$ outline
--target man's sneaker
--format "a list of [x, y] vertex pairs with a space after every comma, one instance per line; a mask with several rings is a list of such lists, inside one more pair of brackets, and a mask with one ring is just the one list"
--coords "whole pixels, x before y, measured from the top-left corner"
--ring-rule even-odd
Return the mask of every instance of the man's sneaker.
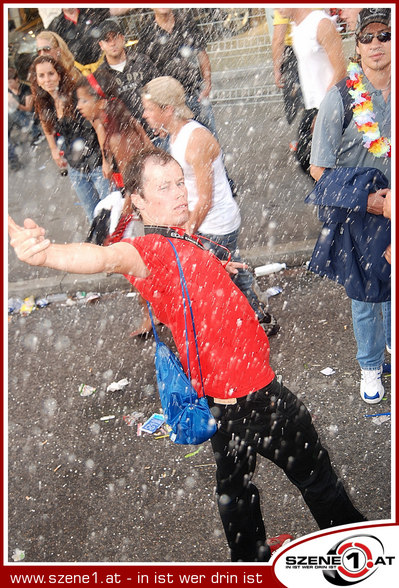
[[259, 322], [261, 326], [264, 330], [267, 336], [270, 337], [276, 334], [280, 329], [280, 327], [275, 317], [269, 313], [267, 312], [266, 312], [264, 317], [263, 318], [259, 320]]
[[283, 534], [267, 539], [267, 544], [269, 547], [272, 555], [280, 548], [293, 540], [293, 536], [292, 536], [288, 534]]
[[361, 378], [360, 393], [363, 400], [367, 403], [372, 404], [376, 404], [380, 402], [383, 398], [384, 394], [384, 388], [381, 381], [382, 367], [375, 370], [371, 370], [361, 369]]

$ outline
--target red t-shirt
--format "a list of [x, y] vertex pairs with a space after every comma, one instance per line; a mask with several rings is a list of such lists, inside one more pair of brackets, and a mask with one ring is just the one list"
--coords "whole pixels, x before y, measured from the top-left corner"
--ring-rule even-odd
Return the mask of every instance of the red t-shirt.
[[[173, 239], [173, 243], [178, 253], [190, 296], [197, 337], [205, 394], [217, 398], [241, 397], [260, 389], [269, 384], [274, 379], [274, 373], [269, 364], [270, 349], [268, 340], [245, 296], [233, 283], [228, 273], [214, 255], [185, 240]], [[149, 234], [145, 236], [126, 240], [136, 248], [151, 273], [146, 279], [125, 275], [128, 280], [150, 303], [158, 319], [170, 328], [183, 366], [187, 372], [186, 346], [184, 316], [179, 272], [174, 251], [165, 237], [158, 234]], [[194, 387], [200, 392], [201, 386], [190, 315], [188, 309], [188, 326], [191, 374]]]

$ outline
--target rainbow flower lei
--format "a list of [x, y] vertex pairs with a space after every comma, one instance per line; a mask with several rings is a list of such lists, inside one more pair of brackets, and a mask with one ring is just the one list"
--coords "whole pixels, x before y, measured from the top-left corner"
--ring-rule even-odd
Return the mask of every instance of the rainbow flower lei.
[[375, 122], [375, 117], [372, 100], [363, 83], [363, 74], [359, 65], [354, 62], [350, 62], [347, 70], [349, 77], [346, 83], [348, 88], [349, 93], [353, 99], [352, 105], [353, 109], [353, 119], [359, 132], [363, 133], [362, 141], [365, 148], [376, 157], [391, 157], [391, 143], [390, 138], [382, 137], [380, 133], [378, 122]]

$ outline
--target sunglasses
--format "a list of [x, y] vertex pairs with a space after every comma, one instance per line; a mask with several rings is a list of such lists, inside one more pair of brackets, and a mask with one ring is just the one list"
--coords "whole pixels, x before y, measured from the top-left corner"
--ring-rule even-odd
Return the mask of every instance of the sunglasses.
[[42, 52], [49, 52], [54, 48], [50, 46], [43, 46], [45, 47], [41, 47], [37, 49], [37, 53], [40, 54]]
[[361, 34], [357, 36], [357, 39], [360, 43], [365, 44], [369, 44], [374, 40], [372, 39], [377, 38], [381, 43], [385, 43], [386, 42], [391, 41], [391, 32], [387, 31], [383, 31], [385, 32], [375, 33], [377, 34], [369, 33]]

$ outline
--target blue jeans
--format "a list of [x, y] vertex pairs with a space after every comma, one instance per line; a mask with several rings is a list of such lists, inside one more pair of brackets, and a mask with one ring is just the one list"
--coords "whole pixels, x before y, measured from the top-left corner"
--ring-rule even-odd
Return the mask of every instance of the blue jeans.
[[362, 369], [375, 370], [380, 368], [383, 364], [384, 358], [385, 344], [391, 349], [391, 302], [379, 303], [372, 303], [352, 300], [352, 313], [353, 327], [358, 349], [356, 357]]
[[[243, 293], [246, 297], [249, 303], [255, 312], [259, 320], [265, 317], [265, 309], [264, 305], [259, 299], [253, 289], [254, 278], [248, 269], [239, 269], [237, 274], [231, 276], [234, 283]], [[237, 244], [239, 229], [225, 235], [216, 235], [197, 232], [197, 235], [205, 237], [226, 248], [231, 252], [231, 261], [242, 262], [238, 249]], [[222, 261], [228, 260], [228, 252], [224, 249], [206, 240], [202, 241], [205, 248], [209, 250]]]
[[101, 165], [88, 173], [68, 165], [68, 171], [71, 183], [84, 209], [90, 223], [92, 222], [96, 205], [111, 192], [109, 180], [104, 178]]
[[23, 111], [18, 110], [14, 112], [8, 114], [8, 132], [10, 137], [11, 129], [15, 127], [21, 130], [29, 130], [31, 135], [32, 140], [37, 139], [41, 134], [41, 128], [33, 112]]
[[322, 529], [364, 521], [364, 517], [353, 505], [331, 464], [327, 450], [323, 447], [313, 425], [310, 413], [300, 400], [275, 378], [267, 387], [239, 399], [237, 405], [219, 405], [210, 397], [206, 397], [212, 413], [218, 424], [218, 430], [211, 439], [212, 448], [217, 466], [216, 478], [217, 482], [216, 491], [219, 511], [231, 553], [231, 561], [269, 561], [270, 549], [266, 542], [266, 532], [261, 510], [259, 491], [252, 480], [254, 475], [258, 455], [268, 459], [282, 469], [292, 483], [298, 488], [318, 525]]
[[17, 154], [15, 150], [15, 146], [14, 145], [10, 139], [10, 137], [8, 137], [8, 160], [11, 165], [18, 165], [19, 163], [19, 159]]

